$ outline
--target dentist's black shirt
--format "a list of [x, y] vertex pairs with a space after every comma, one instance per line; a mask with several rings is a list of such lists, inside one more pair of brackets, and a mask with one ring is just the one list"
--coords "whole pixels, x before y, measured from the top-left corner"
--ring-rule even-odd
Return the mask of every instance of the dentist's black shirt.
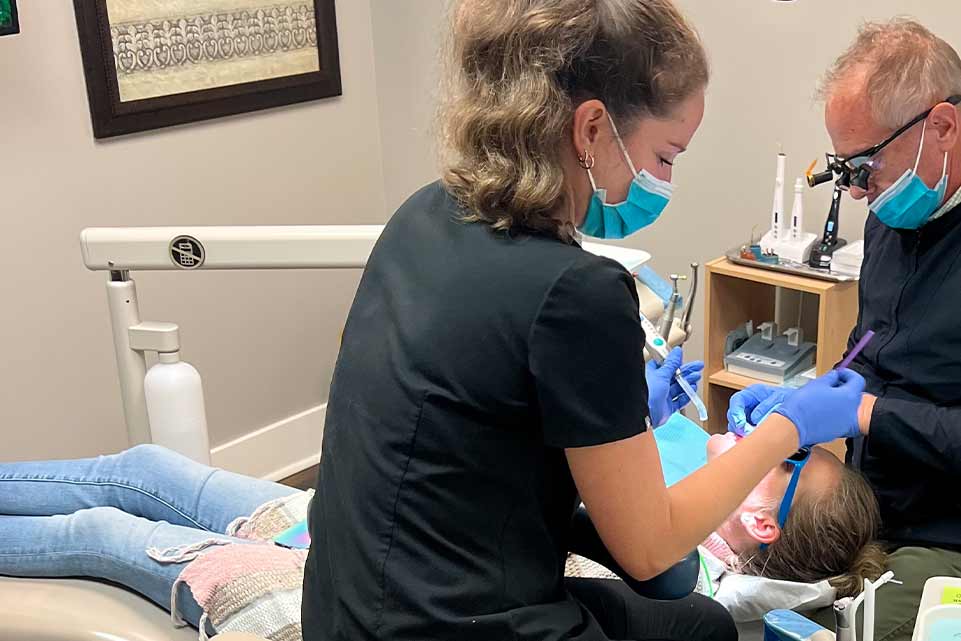
[[572, 639], [594, 641], [606, 638], [593, 617], [565, 590], [563, 580], [569, 523], [578, 499], [563, 449], [603, 444], [640, 434], [646, 428], [647, 394], [637, 296], [631, 275], [619, 265], [549, 236], [496, 234], [487, 224], [463, 222], [464, 212], [438, 183], [416, 193], [391, 219], [371, 256], [348, 317], [329, 396], [320, 476], [309, 519], [312, 539], [304, 586], [303, 629], [304, 641], [520, 641]]
[[849, 443], [849, 461], [865, 473], [879, 498], [883, 522], [883, 537], [892, 543], [961, 548], [961, 494], [958, 483], [961, 478], [961, 206], [915, 231], [899, 231], [886, 227], [872, 214], [867, 221], [865, 231], [865, 255], [859, 287], [860, 307], [859, 320], [850, 338], [849, 348], [869, 329], [877, 334], [851, 366], [867, 378], [867, 391], [878, 396], [868, 436]]

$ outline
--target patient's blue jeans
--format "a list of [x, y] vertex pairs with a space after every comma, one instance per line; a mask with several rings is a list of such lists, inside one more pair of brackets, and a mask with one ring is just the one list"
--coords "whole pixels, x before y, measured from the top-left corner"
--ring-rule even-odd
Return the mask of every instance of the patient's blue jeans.
[[[184, 564], [163, 564], [151, 559], [145, 552], [148, 547], [163, 549], [214, 538], [232, 540], [223, 534], [232, 520], [249, 515], [264, 502], [299, 492], [291, 488], [203, 466], [159, 446], [142, 445], [119, 454], [91, 459], [0, 464], [0, 575], [23, 577], [90, 577], [118, 583], [140, 593], [165, 609], [169, 609], [171, 590]], [[202, 612], [184, 584], [179, 586], [178, 610], [182, 617], [196, 627]]]

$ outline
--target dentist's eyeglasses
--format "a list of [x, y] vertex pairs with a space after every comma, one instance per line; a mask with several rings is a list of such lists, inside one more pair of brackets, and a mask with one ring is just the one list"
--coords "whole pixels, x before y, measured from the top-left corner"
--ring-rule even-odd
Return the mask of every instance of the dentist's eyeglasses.
[[[927, 118], [938, 105], [935, 106], [920, 114], [879, 144], [846, 158], [832, 154], [826, 154], [828, 168], [822, 172], [808, 176], [808, 183], [812, 188], [829, 181], [838, 175], [836, 183], [841, 189], [847, 191], [853, 186], [866, 191], [871, 174], [876, 168], [875, 156], [890, 144], [913, 127]], [[961, 104], [961, 95], [954, 95], [943, 101], [954, 106]]]

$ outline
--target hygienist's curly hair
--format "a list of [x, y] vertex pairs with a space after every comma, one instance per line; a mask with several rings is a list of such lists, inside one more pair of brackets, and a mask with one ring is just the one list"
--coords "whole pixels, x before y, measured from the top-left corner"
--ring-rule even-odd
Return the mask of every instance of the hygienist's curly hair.
[[846, 466], [840, 466], [840, 476], [836, 486], [817, 495], [797, 496], [779, 538], [765, 550], [754, 552], [745, 559], [741, 569], [744, 573], [776, 579], [812, 583], [828, 580], [837, 591], [838, 598], [857, 595], [862, 590], [864, 579], [876, 580], [885, 570], [886, 554], [876, 542], [881, 522], [880, 512], [876, 498], [866, 479], [858, 472]]
[[448, 191], [469, 211], [468, 220], [489, 222], [496, 230], [535, 230], [570, 239], [574, 227], [554, 217], [564, 203], [565, 182], [561, 159], [568, 147], [574, 111], [583, 100], [599, 99], [628, 134], [639, 116], [663, 117], [707, 84], [709, 77], [707, 58], [697, 33], [670, 0], [461, 0], [453, 7], [439, 125], [445, 155], [443, 179]]

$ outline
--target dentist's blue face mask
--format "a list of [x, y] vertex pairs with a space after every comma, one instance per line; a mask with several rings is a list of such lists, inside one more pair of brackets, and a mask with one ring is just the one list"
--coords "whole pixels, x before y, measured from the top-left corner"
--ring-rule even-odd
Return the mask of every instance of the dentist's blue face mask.
[[907, 170], [892, 186], [887, 189], [871, 204], [870, 208], [880, 221], [889, 227], [896, 229], [915, 230], [924, 225], [944, 201], [948, 182], [947, 166], [949, 157], [945, 152], [943, 176], [934, 189], [928, 187], [918, 175], [917, 170], [923, 149], [926, 121], [922, 128], [921, 144], [914, 169]]
[[656, 221], [669, 203], [673, 192], [673, 184], [658, 179], [645, 170], [637, 171], [617, 130], [612, 118], [608, 115], [617, 142], [627, 164], [634, 176], [625, 202], [613, 205], [606, 203], [606, 189], [599, 189], [591, 170], [594, 165], [592, 157], [586, 155], [583, 165], [587, 172], [594, 191], [584, 220], [580, 228], [581, 232], [589, 236], [606, 239], [620, 239], [632, 234]]

